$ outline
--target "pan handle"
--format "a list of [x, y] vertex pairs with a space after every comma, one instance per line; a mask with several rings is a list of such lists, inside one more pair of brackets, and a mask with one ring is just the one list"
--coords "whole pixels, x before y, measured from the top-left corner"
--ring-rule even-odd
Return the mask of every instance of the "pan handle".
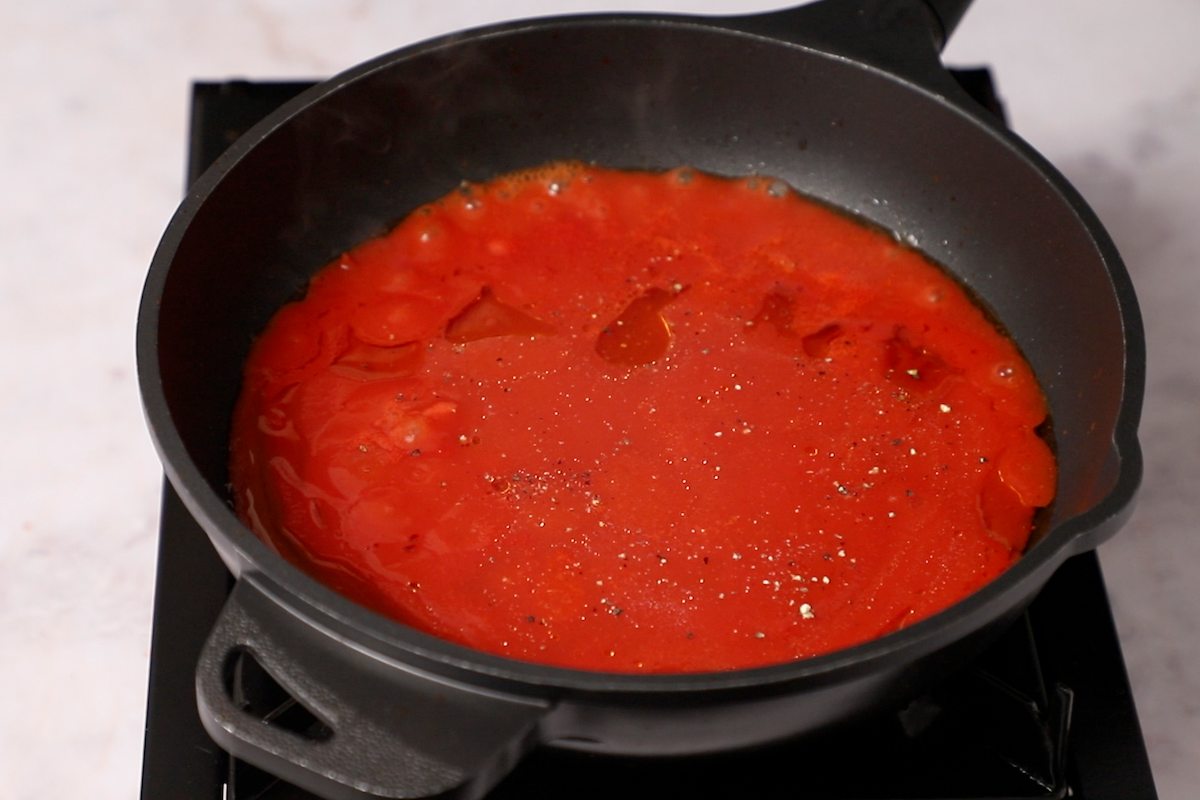
[[939, 49], [943, 48], [971, 4], [972, 0], [925, 0], [926, 4], [935, 15], [940, 27], [940, 36]]
[[202, 652], [197, 669], [196, 689], [201, 719], [210, 736], [228, 753], [320, 796], [339, 799], [480, 796], [506, 774], [535, 741], [538, 724], [552, 706], [543, 700], [489, 693], [391, 663], [346, 645], [331, 634], [294, 615], [278, 602], [251, 576], [243, 575], [236, 584]]
[[910, 80], [931, 90], [962, 100], [966, 97], [940, 60], [940, 52], [973, 0], [818, 0], [811, 3], [777, 11], [724, 18], [723, 22], [736, 29], [809, 46], [871, 65]]

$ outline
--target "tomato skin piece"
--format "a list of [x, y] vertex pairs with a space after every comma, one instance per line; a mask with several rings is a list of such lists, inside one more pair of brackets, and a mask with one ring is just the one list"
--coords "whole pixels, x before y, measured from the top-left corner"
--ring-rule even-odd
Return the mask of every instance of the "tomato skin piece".
[[998, 468], [1000, 478], [1018, 497], [1023, 505], [1033, 507], [1048, 506], [1053, 499], [1056, 473], [1055, 456], [1042, 438], [1030, 436], [1017, 439], [1002, 453]]
[[387, 235], [359, 245], [315, 276], [304, 299], [280, 309], [249, 355], [231, 437], [230, 468], [238, 514], [285, 558], [359, 603], [437, 636], [502, 656], [581, 669], [624, 672], [693, 672], [758, 666], [817, 655], [879, 637], [940, 611], [995, 578], [1018, 558], [1033, 528], [1035, 511], [1053, 502], [1056, 476], [1053, 452], [1039, 434], [1047, 409], [1031, 368], [963, 289], [924, 257], [887, 236], [760, 178], [728, 180], [689, 170], [652, 174], [560, 163], [467, 187], [413, 213]]

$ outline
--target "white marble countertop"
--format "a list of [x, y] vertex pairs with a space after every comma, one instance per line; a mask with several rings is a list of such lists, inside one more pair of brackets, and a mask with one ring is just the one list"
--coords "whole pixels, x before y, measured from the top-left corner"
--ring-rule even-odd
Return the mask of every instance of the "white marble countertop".
[[[459, 0], [396, 3], [348, 0], [169, 3], [68, 0], [57, 3], [0, 3], [0, 102], [0, 242], [0, 333], [7, 355], [0, 364], [0, 567], [0, 796], [17, 800], [87, 796], [97, 800], [135, 797], [139, 788], [161, 472], [142, 421], [132, 357], [135, 316], [144, 270], [182, 191], [190, 80], [324, 76], [401, 45], [448, 31], [504, 18], [610, 8], [712, 12], [752, 11], [783, 5], [761, 0], [514, 0], [493, 6]], [[1200, 490], [1200, 129], [1200, 4], [1192, 0], [976, 0], [946, 53], [950, 64], [991, 64], [1015, 128], [1063, 170], [1095, 207], [1126, 259], [1143, 304], [1151, 360], [1142, 432], [1147, 478], [1132, 523], [1100, 551], [1161, 797], [1194, 798], [1200, 778], [1200, 594], [1187, 588], [1200, 570]]]

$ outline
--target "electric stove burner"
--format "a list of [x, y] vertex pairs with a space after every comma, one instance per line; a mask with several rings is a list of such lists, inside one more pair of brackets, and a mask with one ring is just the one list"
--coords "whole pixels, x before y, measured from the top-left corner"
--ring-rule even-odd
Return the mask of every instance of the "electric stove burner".
[[[1091, 553], [1068, 560], [1012, 629], [967, 669], [902, 709], [831, 732], [748, 751], [701, 757], [664, 759], [622, 758], [543, 749], [531, 754], [487, 797], [491, 800], [539, 797], [608, 798], [824, 798], [828, 800], [897, 800], [1067, 798], [1094, 800], [1153, 800], [1157, 798], [1097, 558]], [[203, 731], [196, 710], [194, 679], [197, 656], [233, 582], [201, 529], [168, 484], [164, 487], [142, 788], [142, 800], [304, 800], [313, 796], [222, 752]], [[192, 180], [247, 128], [310, 83], [201, 83], [194, 86], [189, 175]], [[297, 711], [289, 697], [271, 694], [269, 680], [238, 680], [262, 718], [280, 722]], [[956, 72], [961, 84], [986, 106], [1001, 114], [986, 69]]]

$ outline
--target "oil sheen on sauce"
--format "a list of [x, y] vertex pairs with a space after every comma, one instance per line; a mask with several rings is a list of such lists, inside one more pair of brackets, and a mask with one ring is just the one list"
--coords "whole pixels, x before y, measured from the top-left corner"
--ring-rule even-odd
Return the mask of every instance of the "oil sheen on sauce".
[[1025, 360], [956, 283], [917, 252], [764, 178], [722, 179], [686, 169], [651, 174], [562, 163], [469, 186], [416, 211], [387, 235], [357, 246], [315, 276], [304, 300], [284, 306], [257, 341], [247, 363], [230, 446], [237, 513], [287, 559], [359, 603], [439, 637], [502, 656], [574, 668], [622, 672], [693, 672], [767, 665], [831, 651], [898, 630], [963, 598], [1008, 568], [1026, 544], [1035, 510], [1053, 500], [1056, 462], [1037, 430], [1047, 417], [1043, 397]]

